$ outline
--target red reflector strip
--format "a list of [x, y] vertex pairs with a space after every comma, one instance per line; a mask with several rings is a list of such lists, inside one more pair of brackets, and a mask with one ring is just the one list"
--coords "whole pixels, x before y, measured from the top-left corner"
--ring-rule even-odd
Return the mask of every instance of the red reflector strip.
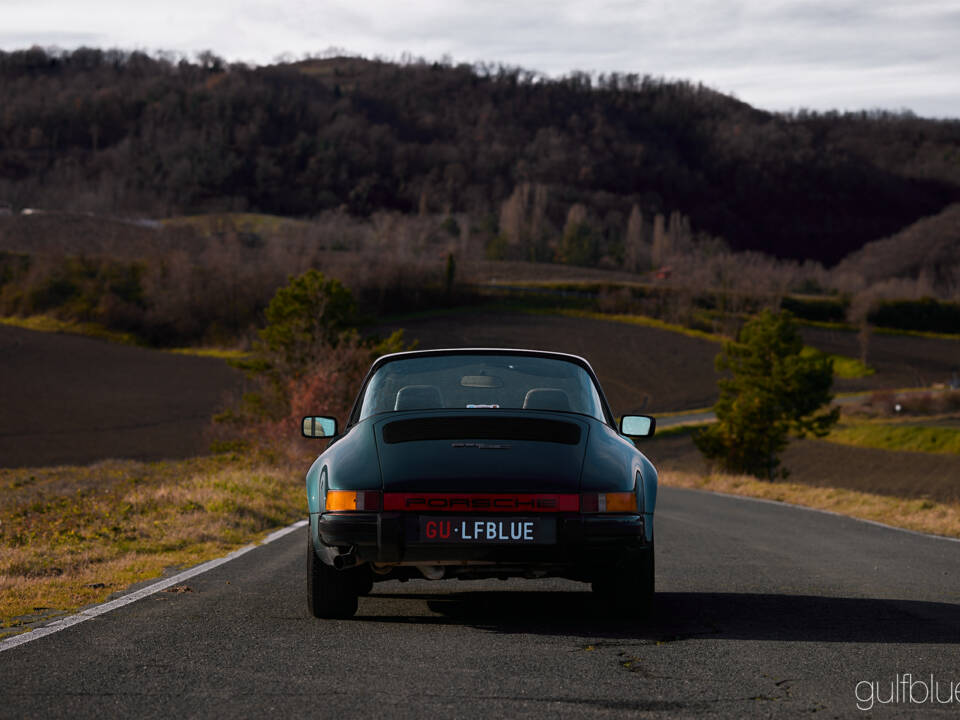
[[596, 493], [591, 493], [589, 494], [584, 494], [582, 497], [581, 511], [584, 513], [595, 513], [600, 512], [600, 495]]
[[470, 511], [495, 512], [578, 512], [580, 506], [578, 494], [489, 494], [459, 493], [384, 493], [384, 510], [417, 511], [432, 511], [439, 512], [452, 511], [461, 512]]
[[363, 491], [357, 493], [358, 497], [357, 506], [357, 510], [370, 511], [380, 511], [381, 507], [381, 493], [378, 491]]
[[637, 495], [631, 490], [630, 492], [597, 493], [588, 493], [583, 495], [581, 501], [581, 513], [638, 513]]

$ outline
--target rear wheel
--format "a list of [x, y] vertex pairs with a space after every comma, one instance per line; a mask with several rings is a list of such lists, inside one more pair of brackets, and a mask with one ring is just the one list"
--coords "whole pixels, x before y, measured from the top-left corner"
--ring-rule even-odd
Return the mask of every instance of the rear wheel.
[[356, 578], [349, 570], [338, 570], [326, 564], [316, 556], [308, 526], [307, 545], [307, 593], [308, 607], [314, 616], [320, 618], [347, 618], [354, 615], [358, 606], [358, 590]]
[[363, 565], [350, 571], [354, 574], [354, 583], [358, 596], [366, 596], [371, 592], [374, 584], [372, 571], [368, 565]]
[[592, 586], [594, 593], [601, 602], [604, 611], [611, 611], [620, 616], [635, 617], [647, 617], [653, 610], [655, 591], [655, 571], [654, 548], [652, 543], [646, 548], [636, 553], [625, 553], [618, 563], [593, 581]]

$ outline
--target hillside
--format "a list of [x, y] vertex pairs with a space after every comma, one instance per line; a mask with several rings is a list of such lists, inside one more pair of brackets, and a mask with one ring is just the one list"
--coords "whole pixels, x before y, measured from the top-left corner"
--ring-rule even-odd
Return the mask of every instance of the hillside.
[[956, 291], [960, 293], [960, 276], [955, 276], [960, 263], [960, 204], [952, 204], [935, 216], [921, 219], [893, 236], [871, 242], [850, 255], [834, 268], [838, 274], [847, 273], [860, 276], [868, 285], [891, 278], [912, 279], [924, 278], [930, 284], [942, 286], [952, 284]]
[[872, 240], [888, 236], [960, 199], [960, 122], [923, 120], [907, 114], [769, 114], [699, 85], [636, 75], [572, 76], [551, 80], [516, 68], [418, 63], [403, 65], [343, 58], [251, 68], [206, 55], [197, 63], [91, 49], [52, 54], [36, 49], [0, 54], [0, 208], [37, 208], [149, 218], [229, 209], [308, 218], [335, 207], [363, 217], [380, 210], [467, 214], [474, 232], [502, 242], [492, 248], [500, 257], [625, 265], [629, 239], [720, 237], [732, 248], [833, 263]]

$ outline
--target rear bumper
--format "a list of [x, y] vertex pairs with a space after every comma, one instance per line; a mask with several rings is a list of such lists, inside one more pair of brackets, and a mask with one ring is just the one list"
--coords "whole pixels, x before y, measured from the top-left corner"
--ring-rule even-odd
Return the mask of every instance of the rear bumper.
[[599, 568], [615, 564], [625, 552], [643, 551], [647, 546], [644, 516], [639, 514], [581, 515], [576, 513], [551, 515], [556, 524], [556, 539], [554, 543], [540, 545], [522, 544], [442, 544], [422, 542], [420, 537], [421, 517], [443, 519], [445, 515], [393, 512], [374, 513], [332, 513], [318, 514], [311, 518], [316, 529], [315, 539], [320, 556], [330, 565], [337, 555], [352, 551], [358, 562], [388, 563], [422, 563], [481, 562], [513, 567], [553, 568], [552, 574], [589, 575], [591, 568]]

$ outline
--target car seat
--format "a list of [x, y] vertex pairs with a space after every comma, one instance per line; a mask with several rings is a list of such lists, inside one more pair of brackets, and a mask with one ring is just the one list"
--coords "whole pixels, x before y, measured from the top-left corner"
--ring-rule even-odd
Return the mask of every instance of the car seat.
[[570, 407], [569, 397], [565, 391], [561, 389], [549, 388], [533, 388], [526, 393], [523, 404], [523, 409], [542, 410], [569, 411]]
[[394, 407], [395, 411], [444, 408], [442, 395], [437, 387], [429, 385], [409, 385], [398, 390]]

